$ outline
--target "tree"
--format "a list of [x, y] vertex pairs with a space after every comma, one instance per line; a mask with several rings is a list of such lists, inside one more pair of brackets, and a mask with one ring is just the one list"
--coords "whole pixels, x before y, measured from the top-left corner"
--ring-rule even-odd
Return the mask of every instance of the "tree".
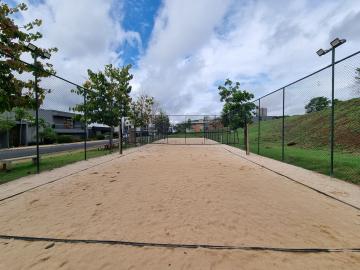
[[220, 101], [225, 103], [223, 106], [222, 114], [222, 118], [224, 125], [229, 127], [230, 129], [234, 130], [240, 127], [243, 128], [246, 122], [250, 123], [252, 118], [253, 112], [256, 106], [253, 102], [249, 102], [255, 97], [252, 93], [240, 89], [240, 83], [238, 82], [233, 83], [230, 79], [226, 79], [225, 84], [218, 87], [220, 97]]
[[[32, 31], [43, 23], [41, 20], [37, 19], [22, 26], [18, 26], [12, 18], [27, 10], [27, 7], [23, 2], [12, 8], [1, 1], [0, 6], [0, 89], [0, 113], [11, 110], [16, 107], [31, 108], [36, 108], [34, 86], [33, 80], [20, 79], [18, 75], [27, 72], [36, 72], [39, 78], [50, 76], [54, 71], [51, 64], [38, 62], [35, 70], [33, 66], [26, 64], [17, 60], [25, 53], [29, 52], [27, 47], [28, 43], [36, 41], [42, 38], [41, 33]], [[38, 87], [39, 99], [39, 103], [41, 104], [46, 94], [47, 90]], [[56, 52], [56, 48], [40, 49], [40, 51], [49, 53]]]
[[45, 144], [51, 144], [55, 142], [57, 138], [57, 134], [55, 132], [53, 128], [52, 129], [49, 125], [45, 127], [44, 127], [40, 133], [39, 131], [39, 136], [42, 143]]
[[154, 98], [149, 96], [145, 94], [141, 94], [137, 99], [137, 100], [131, 103], [131, 119], [133, 122], [135, 127], [141, 127], [147, 126], [150, 122], [153, 110]]
[[331, 101], [327, 98], [322, 96], [320, 97], [316, 97], [311, 99], [307, 105], [305, 107], [306, 113], [309, 113], [321, 111], [327, 108], [328, 108], [331, 103]]
[[121, 68], [117, 68], [110, 64], [105, 66], [105, 70], [96, 73], [88, 69], [88, 79], [83, 86], [73, 90], [77, 95], [85, 96], [86, 104], [78, 104], [72, 109], [75, 111], [81, 112], [80, 120], [84, 121], [84, 114], [86, 114], [87, 123], [97, 123], [104, 124], [110, 127], [110, 140], [109, 138], [110, 147], [112, 147], [112, 143], [114, 127], [119, 124], [121, 117], [125, 117], [129, 114], [131, 98], [130, 93], [132, 89], [130, 82], [133, 77], [129, 72], [132, 65], [128, 65]]
[[154, 117], [154, 121], [155, 129], [162, 134], [167, 134], [169, 130], [170, 124], [169, 117], [164, 111], [160, 110], [159, 114], [155, 115]]

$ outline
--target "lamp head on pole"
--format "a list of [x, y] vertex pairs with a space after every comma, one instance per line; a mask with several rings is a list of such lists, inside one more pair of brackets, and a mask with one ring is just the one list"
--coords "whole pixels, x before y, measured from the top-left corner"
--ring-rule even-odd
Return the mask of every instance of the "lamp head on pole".
[[333, 50], [337, 47], [345, 43], [346, 41], [346, 39], [342, 39], [336, 38], [334, 40], [330, 42], [331, 48], [326, 50], [322, 49], [320, 49], [316, 52], [318, 56], [322, 56]]
[[29, 43], [26, 47], [33, 53], [43, 58], [50, 59], [51, 56], [50, 53], [46, 52], [43, 51], [33, 44], [31, 43]]

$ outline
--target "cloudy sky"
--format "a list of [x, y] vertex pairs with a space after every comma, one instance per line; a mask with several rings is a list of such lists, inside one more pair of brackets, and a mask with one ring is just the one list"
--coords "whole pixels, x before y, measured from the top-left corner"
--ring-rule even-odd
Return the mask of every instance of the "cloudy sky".
[[[87, 69], [98, 70], [108, 63], [113, 63], [117, 65], [132, 64], [134, 93], [146, 93], [155, 97], [169, 113], [216, 113], [222, 110], [216, 87], [227, 78], [239, 81], [244, 89], [251, 91], [258, 97], [278, 88], [315, 70], [329, 64], [330, 56], [318, 57], [315, 53], [320, 47], [327, 48], [334, 37], [346, 38], [348, 42], [337, 50], [337, 57], [342, 58], [360, 49], [360, 0], [296, 0], [290, 1], [270, 0], [110, 0], [25, 0], [30, 9], [16, 20], [23, 22], [40, 17], [44, 22], [40, 30], [45, 37], [36, 45], [58, 47], [59, 51], [50, 61], [54, 64], [58, 74], [80, 84], [85, 80]], [[320, 78], [308, 84], [324, 89], [329, 84], [320, 82]], [[62, 98], [71, 99], [71, 95], [64, 94]], [[18, 2], [7, 0], [11, 4]]]

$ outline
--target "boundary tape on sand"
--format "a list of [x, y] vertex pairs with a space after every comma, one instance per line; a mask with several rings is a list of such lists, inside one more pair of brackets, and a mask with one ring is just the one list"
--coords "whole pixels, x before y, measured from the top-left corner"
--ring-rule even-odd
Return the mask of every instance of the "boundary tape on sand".
[[112, 245], [116, 245], [138, 247], [172, 248], [193, 249], [197, 249], [228, 250], [256, 251], [269, 251], [276, 252], [299, 253], [321, 253], [344, 252], [360, 252], [360, 248], [296, 248], [276, 247], [254, 246], [221, 245], [199, 244], [187, 244], [165, 243], [139, 242], [126, 241], [116, 240], [105, 240], [83, 239], [68, 239], [58, 238], [36, 237], [21, 236], [5, 235], [0, 235], [0, 239], [7, 240], [13, 240], [31, 242], [49, 242], [53, 243], [76, 244], [91, 244]]

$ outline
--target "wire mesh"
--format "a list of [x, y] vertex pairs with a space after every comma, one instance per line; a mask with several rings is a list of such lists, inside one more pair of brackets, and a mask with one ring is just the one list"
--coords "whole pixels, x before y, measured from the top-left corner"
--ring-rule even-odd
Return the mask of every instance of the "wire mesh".
[[284, 157], [286, 162], [296, 165], [322, 173], [329, 174], [330, 170], [330, 153], [329, 148], [331, 111], [329, 101], [331, 97], [331, 69], [328, 68], [314, 75], [285, 88], [285, 127], [284, 136], [285, 134]]
[[334, 176], [355, 183], [360, 183], [360, 68], [360, 55], [358, 54], [337, 64], [335, 68], [335, 85], [334, 120]]
[[[282, 91], [278, 91], [261, 99], [260, 102], [259, 114], [257, 120], [260, 119], [260, 123], [252, 128], [259, 129], [260, 127], [260, 136], [255, 139], [259, 139], [259, 154], [272, 158], [280, 160], [282, 159], [282, 101], [283, 95]], [[251, 148], [257, 147], [256, 145], [252, 145]], [[250, 131], [251, 134], [254, 134], [254, 131]], [[255, 140], [255, 144], [258, 142]]]

